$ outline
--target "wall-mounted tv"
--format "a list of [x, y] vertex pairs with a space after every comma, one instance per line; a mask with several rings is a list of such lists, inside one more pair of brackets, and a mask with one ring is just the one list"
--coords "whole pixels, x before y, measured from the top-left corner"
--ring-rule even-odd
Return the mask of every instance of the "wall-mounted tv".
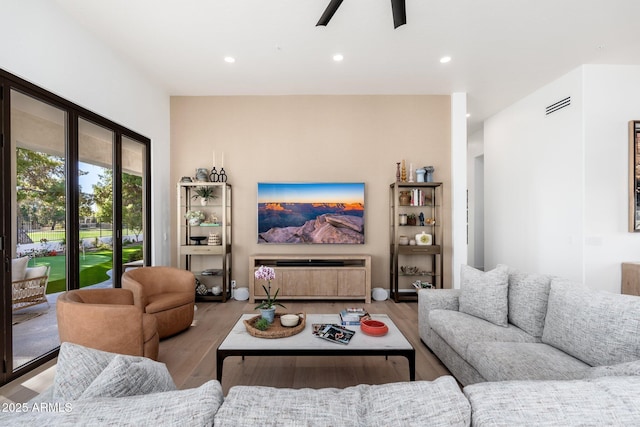
[[258, 243], [265, 244], [364, 244], [365, 231], [364, 222], [364, 204], [365, 187], [364, 183], [328, 183], [258, 183]]

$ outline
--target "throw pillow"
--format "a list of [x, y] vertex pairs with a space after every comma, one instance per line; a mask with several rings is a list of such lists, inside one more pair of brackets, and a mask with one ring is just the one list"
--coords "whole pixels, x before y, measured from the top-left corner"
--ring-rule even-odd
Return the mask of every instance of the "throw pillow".
[[60, 347], [53, 385], [52, 401], [70, 401], [78, 399], [89, 385], [94, 381], [116, 356], [116, 354], [88, 348], [83, 346], [67, 342], [63, 342]]
[[509, 273], [508, 284], [508, 321], [533, 336], [538, 338], [542, 336], [543, 331], [551, 280], [551, 276], [538, 274], [531, 274], [513, 271]]
[[27, 266], [30, 257], [22, 257], [20, 258], [12, 259], [12, 282], [23, 280], [25, 277]]
[[176, 386], [165, 365], [147, 358], [134, 356], [117, 355], [89, 386], [85, 390], [78, 400], [100, 397], [123, 397], [176, 390]]
[[39, 266], [30, 268], [26, 268], [26, 273], [24, 277], [24, 279], [28, 279], [40, 277], [45, 276], [47, 273], [48, 268], [45, 264], [45, 266]]
[[459, 311], [485, 320], [500, 326], [508, 327], [508, 267], [505, 265], [499, 265], [493, 270], [486, 272], [478, 270], [466, 265], [462, 265], [461, 270], [461, 291], [459, 299]]

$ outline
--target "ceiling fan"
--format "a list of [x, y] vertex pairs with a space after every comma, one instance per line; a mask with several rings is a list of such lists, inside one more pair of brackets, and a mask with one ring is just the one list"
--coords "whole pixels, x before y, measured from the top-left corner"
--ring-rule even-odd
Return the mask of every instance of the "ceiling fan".
[[[394, 28], [397, 28], [402, 25], [406, 24], [406, 9], [405, 0], [391, 0], [392, 9], [394, 24]], [[342, 4], [343, 0], [331, 0], [321, 17], [316, 26], [326, 26], [329, 22], [341, 4]]]

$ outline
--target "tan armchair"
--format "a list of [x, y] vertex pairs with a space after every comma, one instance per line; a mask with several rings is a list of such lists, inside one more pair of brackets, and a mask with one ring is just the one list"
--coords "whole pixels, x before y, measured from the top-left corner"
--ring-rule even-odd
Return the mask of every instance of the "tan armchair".
[[174, 335], [188, 328], [193, 323], [195, 300], [195, 276], [190, 271], [170, 267], [155, 266], [151, 267], [142, 267], [126, 271], [122, 276], [122, 288], [133, 291], [135, 305], [141, 308], [144, 312], [155, 316], [158, 324], [158, 332], [161, 339]]
[[73, 343], [96, 349], [115, 353], [147, 357], [157, 361], [159, 346], [159, 338], [155, 316], [146, 314], [138, 307], [134, 305], [133, 293], [129, 290], [108, 288], [110, 289], [92, 289], [74, 290], [62, 293], [57, 299], [56, 308], [60, 341]]

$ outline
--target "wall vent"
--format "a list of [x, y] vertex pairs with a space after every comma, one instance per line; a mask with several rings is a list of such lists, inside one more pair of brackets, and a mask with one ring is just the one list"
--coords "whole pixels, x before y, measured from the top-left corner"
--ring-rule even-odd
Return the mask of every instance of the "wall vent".
[[553, 113], [563, 108], [570, 106], [571, 102], [571, 97], [569, 96], [557, 102], [546, 107], [546, 114], [544, 115], [548, 115]]

